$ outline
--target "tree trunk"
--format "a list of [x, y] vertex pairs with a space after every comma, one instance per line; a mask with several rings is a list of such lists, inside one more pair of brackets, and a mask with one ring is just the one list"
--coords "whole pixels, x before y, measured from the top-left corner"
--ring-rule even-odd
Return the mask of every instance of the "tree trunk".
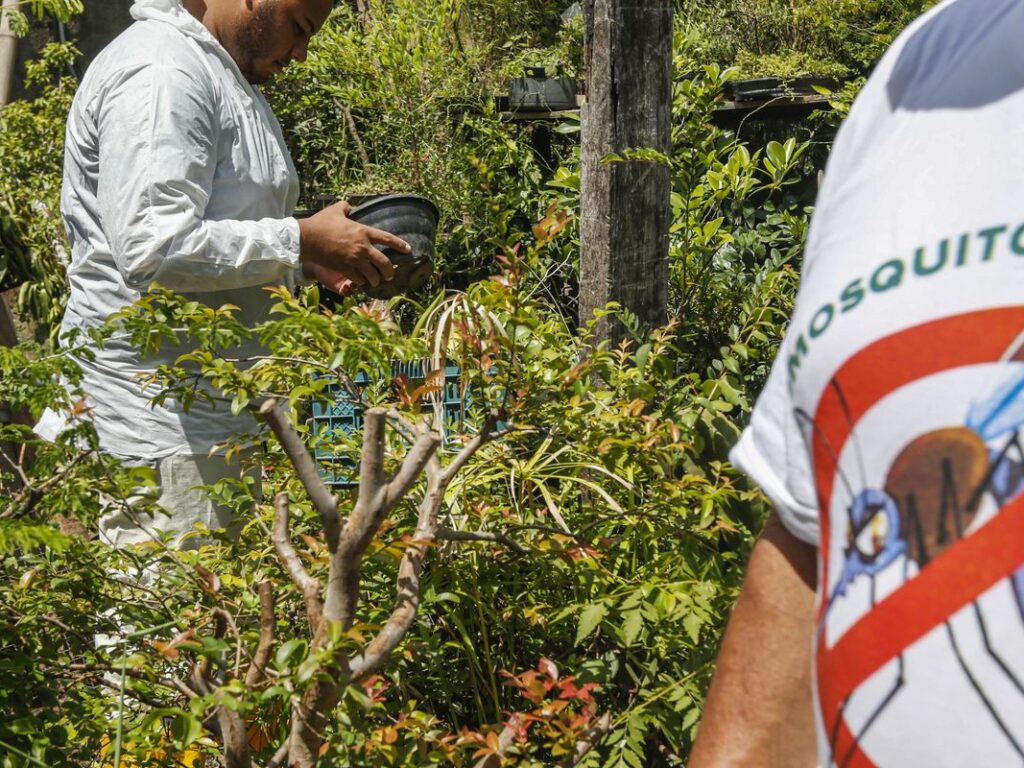
[[[656, 327], [667, 322], [668, 239], [671, 181], [669, 168], [657, 161], [633, 159], [611, 163], [602, 162], [607, 155], [630, 149], [652, 149], [666, 156], [670, 152], [672, 74], [673, 0], [585, 0], [587, 99], [582, 111], [580, 322], [588, 322], [596, 311], [614, 301], [636, 316], [644, 327]], [[602, 319], [598, 324], [596, 341], [609, 340], [616, 343], [626, 336], [623, 324]]]
[[[18, 341], [12, 317], [3, 294], [0, 292], [0, 346], [11, 347], [16, 345]], [[19, 445], [0, 440], [0, 452], [12, 462], [19, 463]], [[4, 402], [0, 400], [0, 425], [16, 421], [23, 421], [16, 417], [24, 415], [12, 413]], [[0, 494], [11, 493], [20, 489], [20, 484], [16, 478], [12, 478], [12, 484], [6, 484], [0, 479]], [[0, 468], [5, 470], [9, 467], [2, 466], [8, 462], [0, 462]]]
[[16, 9], [20, 0], [3, 0], [0, 4], [0, 109], [9, 101], [12, 88], [17, 60], [18, 40], [10, 28], [7, 11]]
[[84, 72], [95, 57], [116, 37], [133, 22], [129, 11], [133, 0], [108, 0], [102, 3], [86, 3], [86, 11], [71, 22], [72, 36], [82, 55], [79, 64], [79, 73]]
[[[9, 26], [7, 11], [12, 10], [18, 5], [18, 0], [3, 0], [0, 4], [0, 110], [6, 105], [10, 97], [12, 86], [17, 55], [18, 41]], [[17, 342], [17, 337], [11, 313], [4, 297], [0, 294], [0, 346], [14, 346]]]

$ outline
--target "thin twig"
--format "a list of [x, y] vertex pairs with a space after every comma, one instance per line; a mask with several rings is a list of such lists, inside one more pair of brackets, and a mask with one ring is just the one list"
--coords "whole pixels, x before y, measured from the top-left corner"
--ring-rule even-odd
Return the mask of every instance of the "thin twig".
[[611, 712], [605, 712], [598, 718], [596, 722], [577, 737], [575, 752], [560, 764], [558, 768], [570, 768], [579, 764], [582, 759], [597, 745], [610, 729], [611, 725]]
[[265, 768], [281, 768], [288, 756], [290, 745], [290, 738], [286, 738], [285, 740], [271, 758], [266, 764]]
[[[177, 678], [154, 678], [137, 669], [128, 668], [123, 671], [126, 676], [151, 684], [178, 691], [190, 699], [196, 697], [197, 693], [181, 680]], [[93, 672], [103, 674], [112, 673], [120, 675], [122, 670], [119, 666], [93, 663], [76, 663], [57, 665], [51, 665], [41, 662], [45, 665], [58, 672], [73, 671]]]
[[275, 619], [275, 603], [271, 583], [267, 581], [260, 581], [257, 586], [260, 602], [260, 634], [258, 644], [246, 676], [245, 685], [251, 690], [265, 679], [266, 675], [265, 669], [270, 657], [274, 641]]
[[311, 630], [315, 633], [319, 625], [322, 612], [321, 591], [321, 583], [309, 575], [291, 541], [289, 530], [289, 502], [287, 492], [279, 492], [275, 498], [275, 508], [274, 523], [271, 539], [281, 561], [292, 580], [304, 597], [307, 615]]
[[436, 538], [440, 540], [459, 542], [471, 542], [475, 541], [500, 543], [513, 550], [520, 555], [527, 555], [529, 551], [505, 534], [485, 531], [461, 531], [445, 527], [439, 527], [436, 532]]
[[259, 410], [260, 414], [270, 426], [293, 466], [299, 479], [304, 487], [320, 517], [329, 548], [332, 553], [336, 550], [340, 537], [342, 525], [337, 501], [324, 483], [313, 458], [289, 420], [279, 408], [276, 400], [266, 400]]
[[513, 713], [498, 736], [498, 745], [496, 750], [480, 759], [473, 768], [498, 768], [509, 750], [515, 742], [516, 734], [521, 730], [523, 723], [520, 713]]
[[481, 447], [492, 439], [494, 429], [498, 422], [498, 415], [492, 412], [486, 418], [478, 433], [466, 444], [452, 462], [441, 473], [441, 483], [446, 487], [469, 460]]
[[353, 139], [362, 164], [364, 173], [369, 174], [371, 170], [370, 158], [364, 145], [354, 120], [350, 107], [345, 103], [337, 102], [341, 109], [348, 129]]

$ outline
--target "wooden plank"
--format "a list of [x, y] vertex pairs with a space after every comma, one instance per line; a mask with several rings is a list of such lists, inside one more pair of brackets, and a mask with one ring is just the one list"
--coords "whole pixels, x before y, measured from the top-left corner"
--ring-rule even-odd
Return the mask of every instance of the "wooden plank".
[[713, 111], [713, 123], [719, 127], [732, 128], [737, 127], [742, 121], [759, 120], [797, 120], [808, 116], [817, 111], [830, 111], [829, 96], [819, 95], [807, 96], [783, 97], [760, 101], [725, 101]]

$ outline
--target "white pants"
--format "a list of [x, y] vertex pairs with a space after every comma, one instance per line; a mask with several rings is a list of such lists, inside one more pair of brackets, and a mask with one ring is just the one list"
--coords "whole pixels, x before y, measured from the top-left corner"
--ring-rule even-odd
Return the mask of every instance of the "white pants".
[[[212, 485], [224, 479], [240, 479], [245, 464], [256, 454], [256, 449], [248, 449], [232, 456], [230, 463], [221, 455], [178, 454], [152, 461], [125, 461], [129, 464], [151, 466], [157, 473], [157, 488], [145, 488], [146, 496], [158, 495], [157, 503], [166, 514], [158, 513], [152, 516], [134, 509], [140, 498], [130, 499], [123, 503], [111, 503], [99, 522], [99, 535], [102, 540], [114, 547], [124, 547], [149, 541], [155, 536], [171, 535], [170, 544], [176, 548], [197, 548], [210, 539], [193, 533], [198, 523], [210, 530], [227, 530], [235, 538], [243, 521], [235, 519], [233, 510], [210, 499], [207, 493], [196, 486]], [[257, 501], [259, 497], [259, 468], [245, 473], [255, 478]]]

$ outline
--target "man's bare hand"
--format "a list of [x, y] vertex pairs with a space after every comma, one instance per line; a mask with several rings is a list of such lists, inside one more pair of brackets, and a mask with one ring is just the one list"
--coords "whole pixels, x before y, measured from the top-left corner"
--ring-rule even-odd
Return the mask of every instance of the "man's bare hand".
[[300, 230], [300, 259], [305, 273], [341, 294], [343, 284], [338, 278], [348, 278], [354, 286], [369, 284], [375, 287], [394, 277], [394, 269], [390, 261], [376, 246], [382, 245], [404, 253], [412, 251], [410, 245], [400, 238], [382, 230], [366, 226], [347, 217], [351, 207], [347, 202], [339, 202], [299, 222]]

